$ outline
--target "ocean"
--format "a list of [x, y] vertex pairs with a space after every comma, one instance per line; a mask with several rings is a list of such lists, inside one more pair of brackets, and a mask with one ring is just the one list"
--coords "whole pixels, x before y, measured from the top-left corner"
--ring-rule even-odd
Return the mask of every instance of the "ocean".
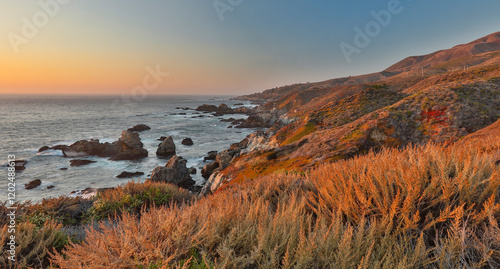
[[[156, 157], [155, 153], [161, 136], [172, 136], [176, 145], [178, 155], [188, 160], [187, 166], [197, 168], [197, 174], [192, 177], [200, 185], [206, 181], [200, 176], [201, 168], [206, 164], [203, 160], [209, 151], [220, 151], [228, 148], [230, 144], [238, 142], [254, 131], [253, 129], [242, 129], [228, 128], [230, 122], [222, 122], [221, 119], [233, 118], [238, 119], [245, 118], [245, 115], [228, 115], [217, 117], [192, 110], [180, 110], [176, 107], [188, 107], [193, 109], [203, 104], [219, 105], [223, 103], [233, 107], [238, 101], [231, 100], [227, 97], [195, 96], [148, 96], [145, 100], [136, 102], [126, 101], [118, 96], [0, 96], [0, 163], [5, 163], [10, 155], [15, 155], [17, 160], [27, 160], [26, 170], [16, 172], [16, 201], [30, 200], [36, 202], [44, 198], [66, 195], [70, 196], [72, 192], [89, 188], [104, 188], [117, 186], [132, 180], [115, 178], [123, 171], [134, 172], [143, 172], [144, 176], [133, 178], [143, 182], [156, 166], [164, 166], [166, 161]], [[69, 145], [79, 140], [98, 139], [102, 142], [113, 142], [120, 138], [121, 132], [138, 124], [145, 124], [153, 128], [139, 133], [142, 141], [149, 154], [147, 158], [137, 161], [112, 161], [107, 158], [93, 157], [84, 157], [78, 159], [88, 159], [97, 162], [85, 166], [77, 167], [70, 167], [70, 158], [64, 157], [60, 151], [49, 150], [38, 154], [38, 149], [43, 146], [53, 146], [61, 144]], [[0, 172], [0, 201], [7, 201], [7, 168], [3, 167]], [[24, 184], [36, 179], [41, 180], [42, 184], [34, 189], [26, 191]], [[193, 140], [194, 146], [183, 146], [180, 141], [188, 137]], [[245, 106], [252, 106], [247, 102], [243, 102]], [[196, 117], [202, 115], [206, 117]]]

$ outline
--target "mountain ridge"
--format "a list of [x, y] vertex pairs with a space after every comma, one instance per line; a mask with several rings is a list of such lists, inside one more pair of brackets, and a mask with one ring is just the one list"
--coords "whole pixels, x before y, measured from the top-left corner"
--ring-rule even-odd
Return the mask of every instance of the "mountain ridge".
[[383, 71], [362, 75], [336, 78], [320, 82], [310, 83], [301, 83], [268, 89], [262, 92], [236, 97], [237, 100], [247, 100], [262, 103], [271, 101], [275, 101], [287, 94], [300, 91], [333, 87], [345, 86], [366, 83], [370, 83], [386, 79], [395, 76], [408, 76], [418, 74], [448, 72], [479, 65], [491, 59], [491, 57], [480, 57], [483, 55], [494, 52], [500, 51], [500, 31], [464, 44], [458, 45], [446, 50], [440, 50], [429, 54], [418, 56], [410, 56], [394, 64]]

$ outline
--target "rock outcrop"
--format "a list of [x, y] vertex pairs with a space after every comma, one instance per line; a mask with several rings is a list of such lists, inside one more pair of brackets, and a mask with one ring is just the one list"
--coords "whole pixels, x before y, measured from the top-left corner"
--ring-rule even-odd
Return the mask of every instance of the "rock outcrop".
[[174, 155], [167, 163], [164, 167], [159, 166], [155, 168], [152, 172], [151, 176], [148, 181], [169, 183], [177, 185], [180, 187], [187, 188], [194, 185], [195, 181], [191, 177], [188, 169], [186, 166], [187, 161], [181, 157]]
[[38, 151], [39, 153], [47, 150], [50, 150], [51, 148], [47, 146], [42, 146]]
[[215, 160], [218, 153], [217, 151], [211, 151], [206, 154], [209, 156], [205, 157], [204, 156], [204, 161], [211, 160]]
[[2, 167], [11, 167], [10, 164], [13, 163], [14, 163], [13, 167], [15, 168], [15, 171], [20, 171], [25, 170], [25, 166], [27, 163], [27, 161], [25, 160], [14, 160], [16, 161], [11, 161], [4, 164], [0, 165]]
[[176, 149], [175, 144], [172, 137], [170, 136], [169, 136], [160, 143], [156, 152], [156, 155], [159, 157], [166, 158], [170, 158], [176, 154]]
[[[48, 149], [62, 150], [65, 157], [97, 156], [102, 157], [110, 157], [111, 160], [136, 160], [144, 158], [148, 156], [148, 151], [144, 149], [138, 133], [127, 131], [123, 131], [119, 140], [112, 143], [100, 143], [99, 139], [83, 140], [76, 142], [69, 146], [63, 145], [59, 145]], [[45, 149], [43, 146], [40, 150]]]
[[35, 188], [41, 185], [41, 180], [37, 179], [35, 180], [34, 180], [26, 184], [25, 185], [25, 189], [30, 190]]
[[201, 172], [201, 174], [204, 178], [208, 179], [214, 172], [215, 170], [219, 168], [219, 163], [215, 161], [204, 166]]
[[118, 178], [127, 178], [138, 177], [144, 175], [144, 173], [142, 172], [129, 172], [125, 171], [116, 176]]
[[118, 144], [118, 153], [110, 159], [113, 160], [136, 160], [144, 158], [148, 156], [147, 150], [143, 148], [143, 144], [141, 141], [138, 133], [126, 131], [122, 131], [122, 136], [119, 140], [117, 144]]
[[212, 115], [217, 116], [222, 116], [226, 114], [239, 114], [242, 112], [236, 111], [234, 110], [227, 105], [226, 104], [222, 104], [218, 106], [218, 107], [214, 105], [209, 105], [205, 104], [200, 106], [195, 110], [198, 111], [211, 113], [215, 113]]
[[219, 167], [221, 170], [225, 169], [237, 154], [239, 154], [240, 150], [236, 149], [229, 149], [221, 151], [218, 155], [217, 153], [216, 161], [219, 165]]
[[138, 124], [140, 125], [136, 125], [133, 127], [128, 129], [127, 131], [132, 132], [140, 132], [152, 129], [150, 127], [144, 124]]
[[181, 143], [184, 145], [189, 146], [190, 146], [194, 145], [194, 143], [191, 138], [184, 138]]
[[200, 192], [200, 195], [207, 195], [215, 193], [225, 182], [228, 178], [222, 174], [217, 172], [217, 173], [212, 174], [203, 187]]
[[14, 161], [15, 165], [15, 167], [14, 165], [16, 171], [21, 171], [26, 169], [25, 166], [27, 163], [27, 161], [25, 160], [16, 160]]
[[70, 160], [70, 166], [75, 167], [77, 167], [87, 165], [92, 163], [96, 163], [96, 161], [87, 160], [77, 159], [73, 159], [75, 160]]

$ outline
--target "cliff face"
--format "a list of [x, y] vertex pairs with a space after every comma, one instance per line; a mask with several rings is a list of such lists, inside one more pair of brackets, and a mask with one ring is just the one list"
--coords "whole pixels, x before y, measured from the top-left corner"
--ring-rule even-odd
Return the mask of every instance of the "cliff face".
[[[415, 73], [408, 71], [373, 82], [367, 80], [351, 85], [338, 85], [344, 79], [336, 80], [336, 86], [318, 88], [298, 86], [278, 89], [258, 96], [273, 99], [259, 108], [263, 114], [273, 115], [272, 127], [266, 132], [254, 134], [236, 146], [237, 153], [231, 156], [229, 164], [213, 178], [218, 178], [218, 186], [231, 182], [240, 182], [248, 179], [282, 170], [301, 172], [320, 164], [349, 158], [385, 147], [403, 147], [410, 144], [421, 144], [429, 142], [444, 143], [453, 143], [464, 137], [492, 124], [500, 118], [500, 50], [464, 57], [461, 53], [451, 57], [448, 61], [438, 63], [451, 71]], [[498, 33], [471, 43], [468, 47], [491, 42], [495, 44]], [[277, 98], [273, 95], [291, 88], [290, 92]], [[464, 62], [477, 64], [466, 69], [460, 68]], [[374, 74], [366, 77], [374, 78]]]

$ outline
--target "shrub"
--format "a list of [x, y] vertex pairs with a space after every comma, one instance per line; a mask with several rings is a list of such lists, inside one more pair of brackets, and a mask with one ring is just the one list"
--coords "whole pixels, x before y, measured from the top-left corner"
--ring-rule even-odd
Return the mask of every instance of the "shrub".
[[61, 232], [61, 225], [51, 221], [47, 221], [42, 227], [38, 227], [32, 223], [26, 222], [17, 223], [16, 232], [14, 233], [15, 237], [16, 248], [15, 263], [8, 259], [9, 253], [7, 253], [7, 243], [11, 234], [8, 231], [8, 226], [4, 225], [1, 229], [0, 239], [0, 243], [3, 247], [0, 251], [0, 267], [5, 268], [25, 268], [29, 267], [40, 268], [46, 268], [50, 265], [48, 253], [50, 251], [61, 251], [71, 242], [68, 236]]
[[181, 189], [174, 185], [162, 183], [152, 182], [141, 183], [132, 181], [126, 184], [103, 192], [97, 195], [96, 200], [89, 211], [88, 217], [93, 220], [102, 220], [126, 212], [134, 214], [140, 214], [142, 208], [146, 209], [157, 206], [167, 206], [174, 203], [180, 204], [189, 201], [192, 197], [187, 190]]
[[40, 227], [48, 220], [53, 220], [66, 226], [73, 225], [71, 226], [80, 225], [86, 213], [90, 208], [95, 200], [91, 199], [85, 199], [81, 197], [72, 197], [63, 196], [55, 198], [44, 199], [40, 202], [35, 204], [31, 204], [27, 207], [26, 214], [29, 221]]

